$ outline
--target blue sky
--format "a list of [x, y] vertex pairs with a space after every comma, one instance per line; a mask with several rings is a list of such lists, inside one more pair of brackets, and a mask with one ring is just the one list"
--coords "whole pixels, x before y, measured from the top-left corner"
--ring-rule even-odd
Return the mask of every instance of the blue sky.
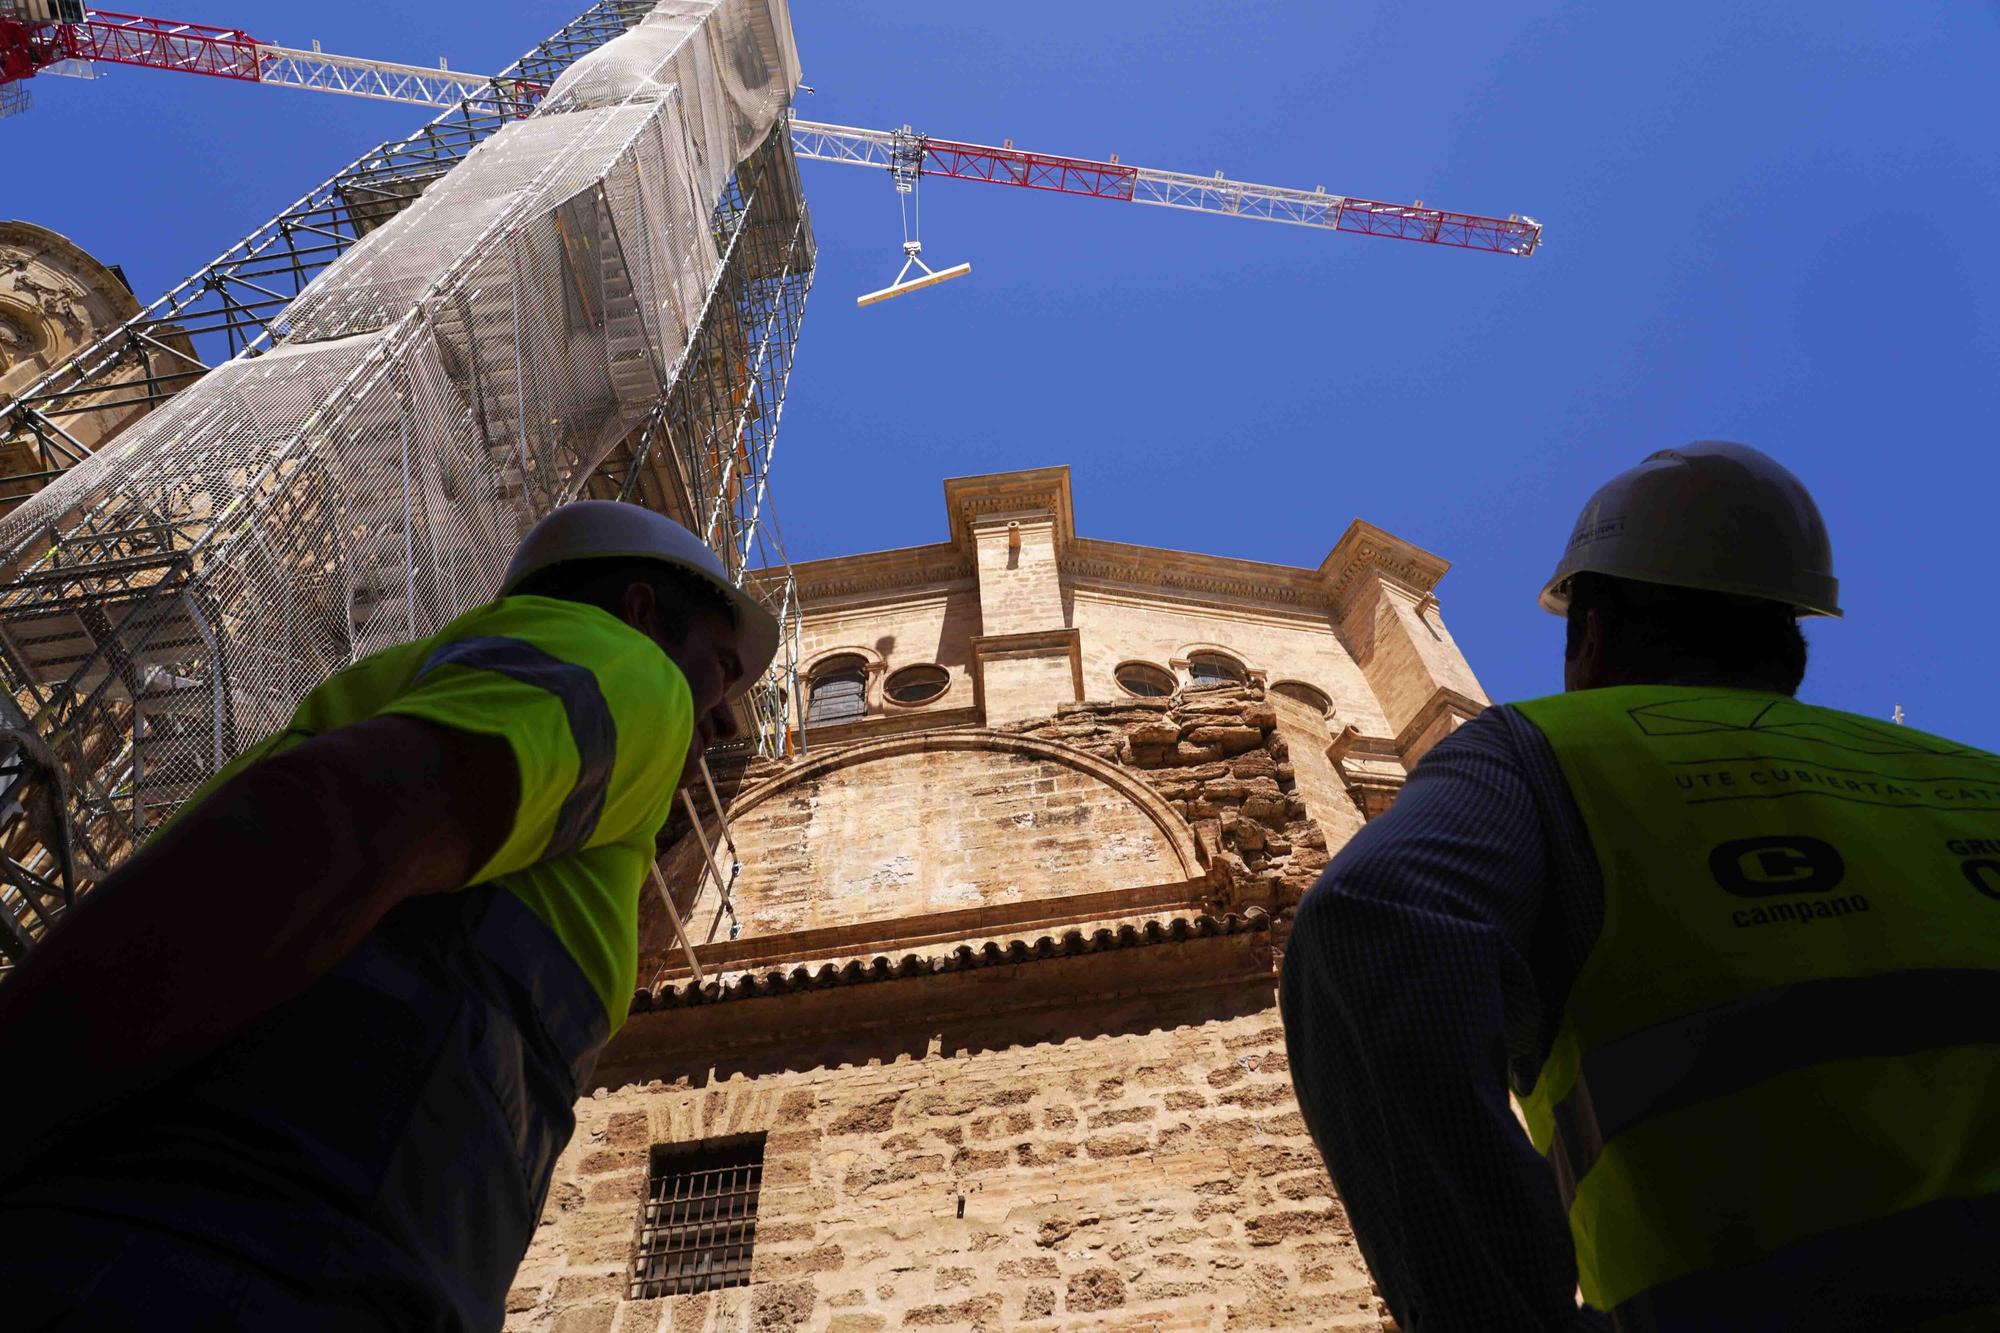
[[[1061, 462], [1072, 466], [1079, 529], [1092, 536], [1312, 566], [1358, 515], [1456, 562], [1438, 591], [1448, 623], [1496, 700], [1559, 688], [1560, 626], [1533, 602], [1578, 507], [1597, 482], [1657, 448], [1705, 436], [1744, 439], [1780, 456], [1815, 490], [1833, 531], [1847, 620], [1812, 623], [1808, 698], [1884, 717], [1899, 702], [1913, 724], [2000, 749], [2000, 715], [1990, 703], [2000, 363], [2000, 177], [1991, 140], [2000, 109], [2000, 8], [1959, 2], [1633, 5], [1011, 1], [1007, 5], [796, 0], [809, 118], [1027, 147], [1472, 211], [1533, 214], [1549, 228], [1543, 252], [1524, 260], [943, 181], [925, 188], [926, 257], [976, 266], [970, 279], [863, 311], [851, 299], [893, 277], [901, 235], [893, 192], [875, 173], [806, 164], [822, 259], [783, 431], [781, 517], [795, 559], [943, 539], [942, 477]], [[155, 294], [367, 146], [422, 119], [420, 110], [121, 69], [94, 84], [40, 79], [33, 115], [0, 124], [0, 212], [63, 230]], [[265, 40], [469, 69], [497, 69], [572, 13], [570, 1], [302, 4], [199, 0], [174, 16], [246, 26]]]

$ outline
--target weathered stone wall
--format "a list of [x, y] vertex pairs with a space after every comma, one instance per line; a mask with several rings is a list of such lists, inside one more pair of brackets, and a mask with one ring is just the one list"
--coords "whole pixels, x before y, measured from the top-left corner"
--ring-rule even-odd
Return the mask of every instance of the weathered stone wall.
[[1297, 791], [1309, 813], [1323, 831], [1329, 847], [1341, 847], [1364, 823], [1362, 812], [1347, 787], [1337, 764], [1327, 756], [1335, 728], [1319, 709], [1279, 692], [1271, 691], [1265, 695], [1277, 718], [1279, 735], [1284, 738], [1287, 755], [1293, 769]]
[[896, 750], [790, 782], [734, 819], [733, 832], [743, 867], [733, 897], [746, 937], [907, 916], [1079, 891], [1173, 882], [1190, 877], [1153, 818], [1096, 775], [1051, 759], [988, 748]]
[[[891, 601], [878, 600], [817, 607], [804, 619], [801, 642], [802, 659], [808, 664], [839, 651], [855, 651], [881, 665], [871, 682], [870, 710], [895, 714], [971, 707], [973, 694], [969, 673], [971, 639], [979, 633], [980, 607], [976, 589], [969, 584], [956, 588], [913, 591]], [[880, 687], [887, 674], [900, 667], [925, 663], [941, 664], [952, 675], [945, 694], [915, 710], [884, 701]]]
[[1165, 665], [1195, 644], [1227, 649], [1253, 669], [1267, 672], [1269, 682], [1296, 678], [1328, 693], [1341, 725], [1351, 724], [1370, 735], [1394, 735], [1372, 684], [1357, 665], [1326, 614], [1282, 616], [1267, 610], [1239, 609], [1081, 585], [1071, 593], [1072, 623], [1081, 631], [1086, 699], [1114, 699], [1126, 696], [1112, 675], [1118, 663], [1136, 659]]
[[1381, 708], [1386, 723], [1379, 732], [1361, 726], [1363, 733], [1396, 736], [1441, 687], [1480, 701], [1486, 696], [1434, 607], [1426, 607], [1418, 597], [1402, 589], [1376, 583], [1356, 598], [1342, 622], [1343, 633]]
[[1062, 623], [1061, 580], [1054, 543], [1056, 525], [1052, 516], [1044, 512], [984, 516], [972, 525], [981, 607], [981, 634], [1001, 635], [1046, 629]]
[[[859, 1333], [883, 1329], [1379, 1329], [1365, 1269], [1295, 1107], [1269, 980], [1159, 999], [1040, 1014], [1012, 1014], [957, 1031], [911, 1030], [832, 1044], [651, 1071], [659, 1079], [586, 1099], [542, 1224], [509, 1300], [508, 1328], [581, 1333], [807, 1328]], [[651, 1145], [762, 1131], [769, 1136], [751, 1286], [637, 1302], [624, 1299]]]
[[[698, 982], [650, 896], [642, 909], [642, 987], [631, 1022], [607, 1051], [510, 1306], [509, 1327], [576, 1333], [670, 1329], [1383, 1329], [1354, 1240], [1294, 1105], [1273, 992], [1293, 906], [1348, 837], [1395, 798], [1408, 760], [1484, 702], [1428, 599], [1445, 563], [1357, 520], [1317, 571], [1097, 542], [1076, 536], [1062, 468], [948, 481], [950, 542], [799, 565], [807, 665], [833, 651], [859, 653], [871, 673], [866, 717], [812, 730], [804, 753], [717, 772], [743, 865], [734, 895], [742, 936], [703, 942], [716, 894], [695, 905]], [[768, 1136], [757, 1246], [749, 1286], [688, 1296], [625, 1300], [651, 1147], [750, 1133]], [[1249, 682], [1139, 699], [1116, 682], [1118, 664], [1144, 660], [1186, 676], [1189, 657], [1223, 651], [1248, 667]], [[898, 668], [934, 661], [951, 673], [947, 694], [913, 710], [888, 703], [881, 685]], [[701, 856], [676, 820], [662, 869], [681, 902], [692, 894]], [[1330, 709], [1269, 689], [1284, 681], [1324, 692]]]
[[1314, 796], [1327, 802], [1327, 815], [1319, 818], [1299, 786], [1291, 739], [1279, 729], [1277, 708], [1257, 686], [1228, 686], [1184, 691], [1164, 700], [1128, 699], [1109, 703], [1089, 702], [1066, 706], [1053, 718], [1022, 724], [1007, 730], [1069, 744], [1128, 766], [1151, 784], [1192, 827], [1199, 845], [1208, 852], [1215, 895], [1232, 906], [1252, 905], [1281, 911], [1294, 905], [1328, 862], [1328, 831], [1321, 818], [1347, 833], [1361, 822], [1353, 806], [1319, 784]]
[[1077, 698], [1072, 661], [1066, 651], [1052, 649], [1015, 654], [986, 662], [983, 667], [984, 718], [993, 727], [1044, 716], [1056, 708]]

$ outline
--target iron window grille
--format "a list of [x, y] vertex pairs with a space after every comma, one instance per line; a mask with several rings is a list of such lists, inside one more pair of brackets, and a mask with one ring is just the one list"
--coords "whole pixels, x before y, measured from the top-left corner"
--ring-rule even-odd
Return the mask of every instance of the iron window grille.
[[766, 1136], [760, 1134], [681, 1145], [657, 1145], [653, 1148], [628, 1298], [636, 1300], [748, 1285], [750, 1276]]

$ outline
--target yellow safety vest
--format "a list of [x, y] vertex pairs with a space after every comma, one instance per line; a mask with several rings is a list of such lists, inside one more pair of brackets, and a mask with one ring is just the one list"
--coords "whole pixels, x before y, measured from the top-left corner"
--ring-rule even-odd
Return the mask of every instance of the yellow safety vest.
[[1531, 1088], [1518, 1089], [1535, 1146], [1552, 1159], [1568, 1205], [1583, 1294], [1606, 1311], [1749, 1264], [1942, 1201], [1992, 1201], [2000, 1186], [2000, 834], [2000, 758], [1920, 732], [1745, 689], [1638, 686], [1585, 691], [1515, 705], [1549, 740], [1603, 871], [1604, 927], [1569, 993], [1555, 1041]]
[[[504, 740], [514, 755], [521, 784], [508, 838], [470, 882], [495, 884], [540, 919], [587, 981], [598, 1003], [557, 1036], [566, 1048], [595, 1047], [625, 1022], [636, 983], [639, 897], [655, 854], [654, 837], [667, 820], [693, 732], [692, 701], [684, 675], [652, 640], [606, 612], [580, 602], [516, 595], [468, 611], [434, 635], [372, 655], [328, 678], [302, 701], [287, 727], [238, 756], [184, 805], [182, 814], [243, 770], [325, 731], [389, 713], [422, 718], [457, 730]], [[525, 985], [544, 998], [559, 988], [538, 977]]]

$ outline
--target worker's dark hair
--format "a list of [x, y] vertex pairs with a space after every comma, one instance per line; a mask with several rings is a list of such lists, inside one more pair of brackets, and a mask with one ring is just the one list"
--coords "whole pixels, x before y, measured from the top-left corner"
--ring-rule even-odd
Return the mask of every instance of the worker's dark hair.
[[1623, 670], [1667, 677], [1687, 675], [1755, 675], [1786, 693], [1795, 693], [1804, 676], [1808, 650], [1792, 607], [1766, 600], [1641, 582], [1594, 573], [1579, 573], [1570, 582], [1565, 655], [1573, 658], [1581, 649], [1587, 612], [1599, 611], [1610, 663]]
[[634, 582], [644, 582], [653, 588], [664, 628], [678, 644], [684, 636], [692, 610], [709, 609], [734, 623], [735, 609], [716, 587], [696, 574], [644, 558], [608, 557], [568, 561], [534, 572], [512, 591], [517, 595], [533, 595], [585, 603], [622, 617], [624, 592]]

